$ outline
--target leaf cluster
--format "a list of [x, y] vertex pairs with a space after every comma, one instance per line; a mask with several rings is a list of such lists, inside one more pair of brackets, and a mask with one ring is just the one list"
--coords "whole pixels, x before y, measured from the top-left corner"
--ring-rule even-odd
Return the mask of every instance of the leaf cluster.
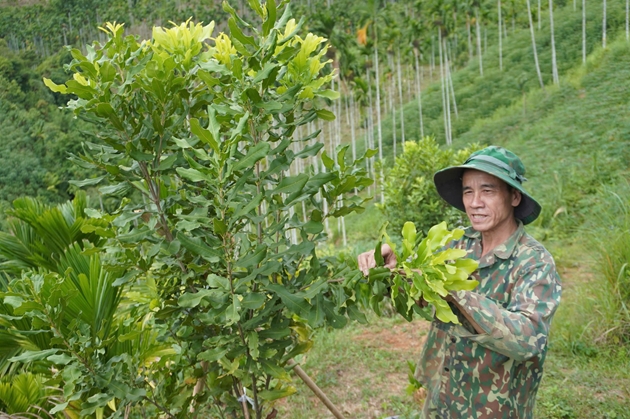
[[[461, 229], [448, 230], [445, 222], [432, 226], [425, 238], [420, 237], [413, 222], [406, 222], [402, 230], [402, 243], [400, 251], [384, 232], [384, 239], [396, 254], [397, 266], [393, 273], [388, 267], [370, 269], [369, 280], [374, 286], [384, 290], [390, 290], [392, 300], [396, 311], [410, 321], [415, 312], [430, 321], [433, 317], [426, 308], [420, 308], [419, 302], [424, 302], [433, 307], [435, 316], [442, 322], [459, 324], [457, 317], [452, 311], [445, 299], [450, 292], [466, 290], [471, 291], [477, 287], [478, 281], [469, 279], [470, 275], [477, 269], [478, 263], [471, 259], [466, 258], [467, 254], [465, 250], [449, 247], [449, 243], [462, 237], [465, 231]], [[383, 259], [380, 253], [381, 243], [379, 242], [376, 248], [377, 264], [383, 265]]]

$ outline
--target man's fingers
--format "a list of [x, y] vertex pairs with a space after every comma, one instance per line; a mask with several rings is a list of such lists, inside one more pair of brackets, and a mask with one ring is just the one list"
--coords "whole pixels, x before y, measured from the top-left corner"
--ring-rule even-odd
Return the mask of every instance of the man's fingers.
[[369, 270], [370, 268], [375, 266], [375, 260], [374, 262], [373, 252], [367, 252], [360, 254], [358, 257], [358, 261], [359, 269], [363, 272], [364, 276], [369, 274]]

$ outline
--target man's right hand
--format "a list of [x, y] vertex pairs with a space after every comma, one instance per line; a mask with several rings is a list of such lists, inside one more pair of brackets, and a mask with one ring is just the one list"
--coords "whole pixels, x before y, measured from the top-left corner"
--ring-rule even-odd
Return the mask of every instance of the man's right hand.
[[[369, 273], [369, 269], [376, 267], [376, 263], [374, 254], [374, 250], [362, 253], [358, 257], [358, 265], [363, 274], [367, 276]], [[397, 261], [396, 256], [391, 248], [388, 244], [383, 244], [381, 248], [381, 252], [384, 262], [384, 266], [392, 269], [396, 267]]]

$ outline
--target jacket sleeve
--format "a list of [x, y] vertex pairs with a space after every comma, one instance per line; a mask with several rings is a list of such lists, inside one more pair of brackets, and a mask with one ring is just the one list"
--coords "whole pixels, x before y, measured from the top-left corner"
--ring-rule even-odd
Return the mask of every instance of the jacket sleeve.
[[561, 293], [560, 281], [550, 255], [548, 260], [543, 259], [523, 267], [518, 274], [518, 278], [512, 291], [510, 301], [506, 307], [489, 298], [472, 291], [461, 291], [453, 293], [449, 299], [473, 326], [478, 333], [469, 338], [487, 348], [519, 361], [524, 361], [543, 352], [546, 347], [551, 319], [560, 301]]

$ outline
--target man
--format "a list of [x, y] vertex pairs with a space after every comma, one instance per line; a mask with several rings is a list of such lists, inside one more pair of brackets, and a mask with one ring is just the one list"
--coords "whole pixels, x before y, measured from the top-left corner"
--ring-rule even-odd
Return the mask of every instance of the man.
[[[428, 392], [423, 411], [425, 418], [464, 419], [532, 418], [536, 393], [540, 384], [547, 347], [550, 322], [560, 300], [561, 287], [553, 259], [543, 246], [524, 231], [523, 226], [535, 220], [542, 208], [523, 188], [524, 166], [516, 155], [503, 148], [491, 146], [472, 154], [463, 165], [445, 169], [434, 174], [434, 182], [440, 195], [450, 204], [465, 212], [471, 224], [461, 239], [447, 245], [466, 250], [469, 256], [480, 263], [473, 276], [480, 282], [476, 290], [455, 292], [446, 298], [462, 325], [433, 321], [415, 376]], [[373, 251], [359, 255], [359, 266], [364, 272], [375, 265]], [[387, 245], [382, 250], [387, 267], [396, 267], [395, 256]]]

